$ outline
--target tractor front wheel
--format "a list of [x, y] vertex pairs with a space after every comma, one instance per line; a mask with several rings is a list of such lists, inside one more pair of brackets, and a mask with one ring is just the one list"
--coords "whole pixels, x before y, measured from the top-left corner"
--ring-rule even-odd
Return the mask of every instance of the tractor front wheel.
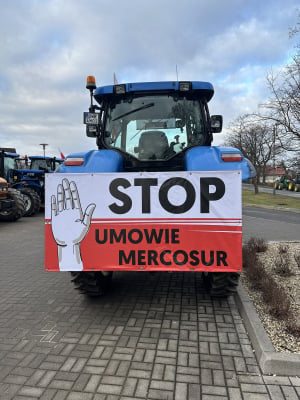
[[24, 216], [25, 210], [25, 200], [23, 196], [20, 191], [9, 187], [8, 191], [9, 197], [14, 200], [14, 206], [11, 208], [0, 212], [0, 220], [3, 221], [15, 221]]
[[38, 194], [35, 190], [28, 187], [20, 189], [25, 199], [25, 212], [24, 216], [28, 217], [33, 215], [39, 212], [41, 205], [41, 200]]
[[236, 293], [239, 282], [240, 274], [232, 272], [210, 272], [206, 273], [203, 273], [203, 278], [205, 287], [211, 297], [226, 298]]
[[75, 289], [79, 290], [79, 292], [88, 295], [86, 296], [97, 297], [105, 295], [111, 286], [112, 276], [113, 273], [111, 271], [107, 272], [108, 271], [100, 272], [102, 271], [89, 272], [81, 271], [79, 272], [71, 272], [72, 279], [70, 280], [74, 283]]

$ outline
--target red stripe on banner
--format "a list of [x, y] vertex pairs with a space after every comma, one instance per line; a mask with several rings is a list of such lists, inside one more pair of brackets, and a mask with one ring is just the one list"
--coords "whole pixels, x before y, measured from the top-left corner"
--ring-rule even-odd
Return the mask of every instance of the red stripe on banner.
[[[130, 221], [119, 220], [117, 225], [113, 224], [112, 220], [99, 222], [94, 220], [90, 227], [89, 232], [80, 244], [80, 248], [83, 265], [85, 271], [96, 270], [124, 271], [129, 270], [165, 271], [179, 271], [242, 272], [242, 228], [239, 218], [237, 224], [232, 226], [227, 224], [208, 225], [209, 219], [202, 220], [203, 226], [197, 219], [185, 224], [186, 219], [180, 219], [175, 224], [173, 219], [166, 219], [162, 221], [149, 224], [147, 218], [142, 222], [138, 219], [138, 227]], [[45, 264], [47, 270], [58, 270], [57, 247], [52, 234], [50, 221], [46, 220], [45, 228], [46, 246]]]
[[59, 271], [58, 259], [57, 252], [57, 245], [53, 237], [51, 225], [46, 223], [45, 228], [45, 270], [54, 271]]
[[[112, 223], [117, 222], [123, 222], [128, 223], [129, 221], [131, 222], [135, 222], [133, 221], [139, 222], [144, 221], [142, 222], [154, 221], [158, 223], [169, 222], [175, 221], [184, 223], [184, 222], [188, 223], [193, 222], [225, 222], [223, 223], [230, 222], [240, 222], [243, 220], [240, 218], [137, 218], [128, 219], [130, 218], [122, 219], [110, 218], [102, 218], [100, 219], [92, 219], [92, 222], [108, 222]], [[51, 221], [50, 218], [49, 220], [45, 220], [47, 221]]]

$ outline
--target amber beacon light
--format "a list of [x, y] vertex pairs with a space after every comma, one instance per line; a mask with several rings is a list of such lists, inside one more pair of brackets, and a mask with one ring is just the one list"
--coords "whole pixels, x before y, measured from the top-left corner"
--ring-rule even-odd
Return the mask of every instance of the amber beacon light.
[[86, 88], [90, 90], [92, 90], [96, 89], [96, 81], [94, 76], [88, 76], [86, 82]]

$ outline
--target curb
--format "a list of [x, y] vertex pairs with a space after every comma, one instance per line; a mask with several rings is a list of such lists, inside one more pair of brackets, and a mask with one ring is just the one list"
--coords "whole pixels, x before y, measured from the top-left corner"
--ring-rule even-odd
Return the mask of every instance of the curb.
[[251, 300], [245, 290], [240, 283], [238, 287], [237, 293], [235, 296], [235, 300], [249, 336], [257, 358], [258, 362], [263, 374], [279, 375], [284, 376], [298, 376], [300, 369], [300, 354], [282, 353], [276, 352], [270, 340], [265, 331]]

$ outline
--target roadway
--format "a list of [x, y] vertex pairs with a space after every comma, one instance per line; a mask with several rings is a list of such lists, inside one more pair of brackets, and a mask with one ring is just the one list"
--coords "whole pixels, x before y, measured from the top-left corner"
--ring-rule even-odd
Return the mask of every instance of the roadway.
[[243, 207], [243, 241], [248, 240], [251, 236], [263, 238], [268, 241], [300, 241], [300, 213], [287, 210], [283, 211], [283, 210], [268, 209], [256, 207]]

